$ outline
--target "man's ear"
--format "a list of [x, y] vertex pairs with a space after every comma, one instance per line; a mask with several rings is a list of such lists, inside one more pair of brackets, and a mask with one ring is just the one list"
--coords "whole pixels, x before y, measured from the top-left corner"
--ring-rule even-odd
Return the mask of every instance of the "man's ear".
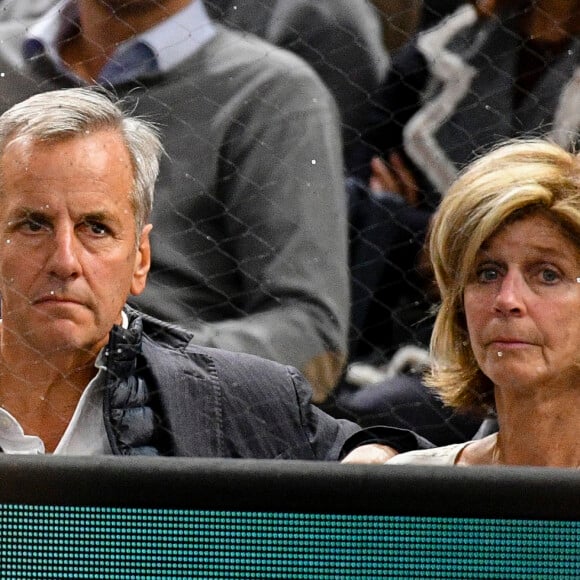
[[139, 242], [135, 257], [135, 262], [132, 281], [130, 291], [132, 295], [138, 295], [142, 293], [146, 285], [147, 276], [150, 269], [151, 261], [151, 253], [150, 240], [149, 236], [152, 229], [152, 224], [147, 224], [143, 229], [140, 235]]

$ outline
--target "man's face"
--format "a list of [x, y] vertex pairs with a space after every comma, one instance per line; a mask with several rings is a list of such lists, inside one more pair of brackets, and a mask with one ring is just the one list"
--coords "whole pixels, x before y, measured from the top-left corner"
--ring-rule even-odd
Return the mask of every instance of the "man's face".
[[94, 354], [106, 343], [111, 326], [120, 320], [120, 313], [128, 295], [140, 293], [144, 287], [150, 263], [149, 226], [137, 237], [132, 202], [133, 172], [129, 154], [119, 134], [109, 129], [48, 143], [16, 139], [9, 144], [0, 160], [0, 294], [2, 298], [3, 342], [19, 341], [41, 352], [85, 350]]

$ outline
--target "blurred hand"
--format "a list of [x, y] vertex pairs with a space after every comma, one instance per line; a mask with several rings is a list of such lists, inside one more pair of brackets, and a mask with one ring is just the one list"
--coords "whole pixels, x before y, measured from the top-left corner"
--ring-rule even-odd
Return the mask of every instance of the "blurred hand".
[[388, 157], [387, 163], [378, 157], [373, 157], [371, 161], [371, 175], [369, 183], [371, 191], [378, 193], [386, 191], [399, 194], [409, 205], [414, 206], [418, 205], [419, 189], [415, 179], [412, 173], [405, 164], [400, 154], [396, 152], [391, 152]]
[[379, 444], [367, 444], [359, 447], [350, 452], [340, 463], [357, 464], [383, 464], [392, 457], [398, 454], [396, 450], [388, 446]]

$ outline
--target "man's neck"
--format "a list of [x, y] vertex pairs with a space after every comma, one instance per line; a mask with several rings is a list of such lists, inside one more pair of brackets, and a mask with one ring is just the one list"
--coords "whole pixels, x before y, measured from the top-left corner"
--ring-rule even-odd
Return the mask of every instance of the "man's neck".
[[560, 45], [580, 33], [580, 0], [521, 0], [517, 3], [513, 0], [472, 0], [476, 7], [479, 14], [488, 17], [492, 16], [505, 8], [515, 7], [520, 13], [518, 24], [519, 31], [524, 37], [532, 39], [539, 43]]
[[533, 9], [529, 10], [523, 17], [521, 21], [521, 31], [529, 38], [533, 39], [537, 42], [560, 44], [565, 42], [580, 32], [579, 1], [575, 0], [538, 0]]
[[60, 47], [60, 54], [64, 62], [80, 77], [90, 82], [96, 81], [100, 72], [116, 49], [118, 45], [148, 30], [184, 8], [194, 0], [144, 0], [133, 2], [114, 10], [107, 0], [78, 0], [79, 19], [80, 31]]
[[0, 405], [18, 420], [26, 434], [37, 435], [43, 440], [48, 451], [54, 450], [72, 417], [83, 391], [97, 372], [94, 364], [95, 356], [86, 354], [81, 356], [63, 353], [55, 353], [43, 356], [21, 344], [10, 345], [3, 339], [0, 351]]

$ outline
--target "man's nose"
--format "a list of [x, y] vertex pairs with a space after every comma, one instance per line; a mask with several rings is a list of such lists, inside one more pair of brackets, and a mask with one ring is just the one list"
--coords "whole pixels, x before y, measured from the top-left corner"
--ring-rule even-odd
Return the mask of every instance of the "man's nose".
[[56, 228], [52, 238], [50, 252], [47, 263], [47, 267], [51, 275], [61, 279], [66, 279], [77, 276], [80, 272], [81, 268], [79, 257], [80, 248], [78, 239], [76, 238], [74, 226], [69, 225]]

